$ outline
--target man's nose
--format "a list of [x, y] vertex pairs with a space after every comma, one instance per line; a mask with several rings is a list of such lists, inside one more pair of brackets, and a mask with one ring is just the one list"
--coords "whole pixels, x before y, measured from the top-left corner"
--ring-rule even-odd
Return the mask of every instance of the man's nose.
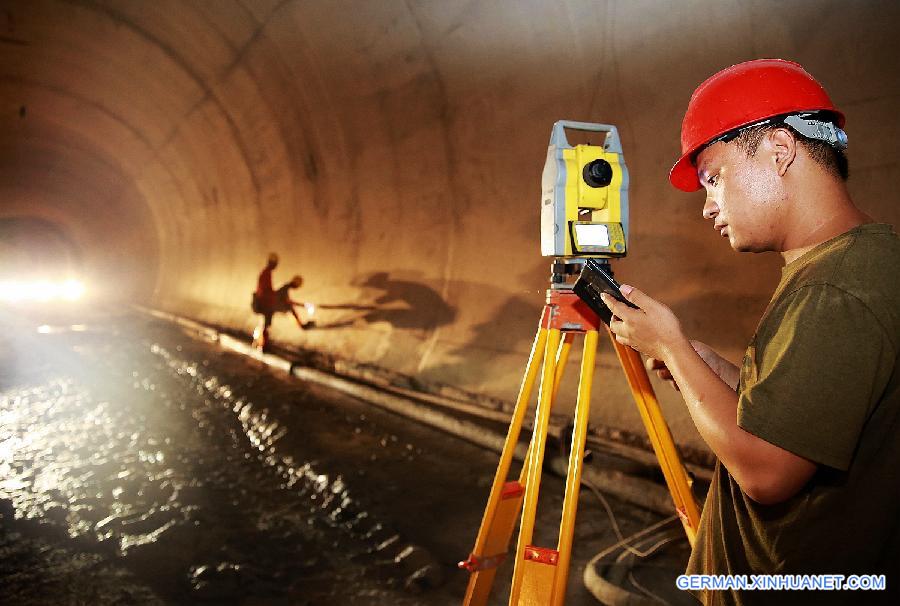
[[706, 219], [714, 219], [719, 213], [719, 208], [716, 202], [709, 196], [707, 196], [702, 212], [702, 216]]

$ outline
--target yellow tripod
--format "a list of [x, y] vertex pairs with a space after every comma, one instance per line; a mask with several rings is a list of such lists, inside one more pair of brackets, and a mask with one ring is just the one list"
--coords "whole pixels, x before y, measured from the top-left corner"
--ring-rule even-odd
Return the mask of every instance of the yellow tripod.
[[[506, 556], [518, 513], [522, 509], [509, 605], [558, 606], [564, 604], [589, 415], [592, 380], [600, 325], [607, 330], [617, 353], [689, 541], [693, 546], [700, 516], [699, 507], [690, 489], [688, 478], [660, 409], [640, 356], [636, 351], [619, 343], [594, 312], [567, 287], [552, 287], [547, 293], [547, 300], [529, 358], [480, 528], [471, 555], [458, 565], [471, 573], [464, 602], [465, 606], [481, 606], [487, 603], [497, 568]], [[583, 353], [558, 543], [555, 549], [534, 546], [532, 540], [550, 413], [575, 334], [584, 334]], [[532, 437], [519, 480], [506, 481], [535, 380], [543, 361], [541, 379]]]

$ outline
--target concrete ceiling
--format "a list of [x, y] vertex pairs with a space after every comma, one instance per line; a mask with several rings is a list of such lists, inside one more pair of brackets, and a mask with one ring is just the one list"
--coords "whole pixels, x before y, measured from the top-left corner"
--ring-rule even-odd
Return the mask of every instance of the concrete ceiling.
[[[900, 151], [900, 4], [894, 2], [780, 1], [415, 1], [411, 0], [163, 1], [28, 0], [0, 2], [0, 219], [32, 219], [51, 224], [73, 244], [94, 290], [104, 297], [122, 296], [244, 331], [253, 325], [248, 298], [268, 251], [279, 251], [283, 260], [275, 281], [300, 272], [307, 280], [298, 297], [321, 303], [320, 330], [298, 333], [288, 323], [276, 323], [274, 337], [417, 377], [511, 400], [538, 320], [549, 266], [538, 249], [538, 190], [551, 124], [563, 118], [618, 124], [632, 178], [632, 255], [617, 265], [618, 275], [672, 305], [690, 332], [738, 358], [778, 277], [778, 257], [734, 255], [699, 217], [703, 196], [677, 193], [666, 184], [667, 169], [677, 155], [680, 120], [692, 89], [709, 74], [732, 63], [767, 55], [798, 60], [820, 79], [848, 116], [853, 194], [864, 209], [887, 223], [900, 220], [895, 192]], [[600, 358], [599, 401], [594, 421], [634, 428], [638, 424], [608, 346]], [[681, 441], [698, 441], [673, 395], [664, 401]]]

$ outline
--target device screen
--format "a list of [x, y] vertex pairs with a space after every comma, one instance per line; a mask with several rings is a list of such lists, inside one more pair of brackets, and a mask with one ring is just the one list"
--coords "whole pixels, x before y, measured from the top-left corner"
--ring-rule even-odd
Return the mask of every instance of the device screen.
[[609, 247], [610, 243], [610, 238], [608, 226], [602, 224], [574, 223], [575, 237], [577, 242], [580, 247], [589, 246], [594, 246]]

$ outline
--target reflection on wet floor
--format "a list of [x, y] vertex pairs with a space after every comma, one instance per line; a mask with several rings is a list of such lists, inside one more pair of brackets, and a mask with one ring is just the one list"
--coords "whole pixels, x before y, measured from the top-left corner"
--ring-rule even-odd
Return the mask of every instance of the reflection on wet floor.
[[[176, 604], [459, 604], [467, 577], [453, 566], [471, 548], [496, 462], [496, 455], [348, 398], [284, 378], [161, 323], [130, 314], [110, 323], [74, 322], [75, 326], [5, 319], [3, 368], [0, 380], [0, 592], [9, 603]], [[595, 502], [580, 509], [574, 566], [614, 540]], [[560, 493], [541, 498], [548, 528], [555, 532], [561, 491], [553, 480], [545, 490]], [[656, 519], [636, 511], [622, 520], [631, 531]], [[569, 603], [593, 603], [577, 586], [580, 575], [575, 571]], [[497, 603], [504, 599], [498, 580]]]

